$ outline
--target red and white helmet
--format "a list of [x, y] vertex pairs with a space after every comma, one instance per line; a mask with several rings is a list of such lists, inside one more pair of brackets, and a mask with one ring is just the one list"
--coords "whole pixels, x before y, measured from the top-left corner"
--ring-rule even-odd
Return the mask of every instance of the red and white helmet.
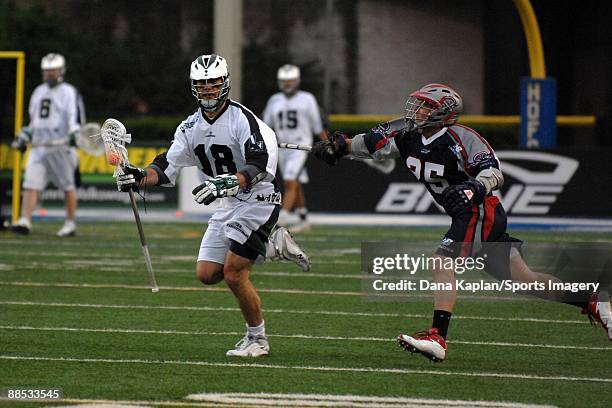
[[410, 94], [406, 104], [406, 110], [405, 121], [409, 124], [417, 128], [438, 127], [442, 127], [454, 125], [458, 120], [463, 111], [463, 104], [462, 97], [453, 89], [446, 85], [440, 84], [429, 84]]

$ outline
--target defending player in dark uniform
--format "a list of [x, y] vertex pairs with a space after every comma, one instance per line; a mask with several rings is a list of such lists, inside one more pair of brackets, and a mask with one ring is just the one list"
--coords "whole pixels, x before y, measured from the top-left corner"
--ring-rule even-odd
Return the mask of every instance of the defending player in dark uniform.
[[[559, 282], [556, 277], [532, 271], [524, 262], [519, 251], [521, 241], [506, 234], [507, 217], [500, 201], [491, 193], [501, 187], [504, 180], [497, 157], [488, 142], [474, 130], [456, 123], [463, 109], [462, 97], [454, 90], [443, 84], [430, 84], [410, 94], [406, 106], [406, 117], [378, 125], [368, 132], [349, 139], [345, 133], [337, 132], [327, 141], [314, 144], [312, 153], [332, 166], [340, 158], [347, 155], [360, 158], [380, 159], [401, 157], [415, 177], [424, 184], [436, 202], [441, 205], [453, 220], [436, 251], [436, 257], [447, 258], [474, 256], [482, 251], [483, 243], [507, 243], [500, 245], [491, 245], [493, 253], [488, 253], [487, 271], [497, 278], [523, 282]], [[456, 298], [454, 269], [440, 268], [434, 271], [435, 282], [452, 284], [453, 291], [434, 291], [433, 328], [411, 335], [400, 334], [397, 339], [401, 346], [409, 351], [422, 354], [433, 361], [445, 360], [447, 347], [445, 341]], [[595, 321], [600, 323], [612, 341], [612, 315], [608, 293], [603, 291], [596, 294], [584, 292], [579, 296], [556, 292], [541, 294], [545, 298], [578, 306]], [[575, 302], [578, 297], [585, 301]]]

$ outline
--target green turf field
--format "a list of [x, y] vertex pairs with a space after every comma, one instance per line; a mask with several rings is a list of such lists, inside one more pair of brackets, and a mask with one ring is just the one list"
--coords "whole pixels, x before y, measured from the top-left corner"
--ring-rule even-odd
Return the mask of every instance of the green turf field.
[[[38, 222], [28, 238], [0, 231], [0, 387], [62, 388], [70, 404], [89, 400], [175, 403], [200, 403], [186, 399], [187, 395], [222, 393], [227, 403], [244, 406], [248, 397], [237, 393], [291, 394], [283, 396], [264, 395], [259, 398], [276, 398], [280, 405], [309, 405], [316, 397], [296, 394], [330, 394], [324, 400], [340, 399], [339, 395], [394, 397], [376, 400], [346, 396], [342, 406], [440, 406], [439, 400], [471, 400], [512, 403], [568, 406], [610, 406], [612, 395], [612, 346], [601, 329], [589, 326], [587, 319], [571, 306], [528, 300], [459, 300], [451, 325], [448, 360], [439, 365], [401, 350], [393, 340], [399, 332], [425, 329], [431, 324], [431, 302], [427, 300], [404, 302], [367, 302], [360, 293], [360, 248], [361, 240], [438, 240], [442, 229], [318, 227], [295, 238], [313, 258], [312, 272], [304, 273], [290, 263], [269, 263], [255, 268], [251, 276], [261, 296], [271, 348], [270, 357], [254, 360], [229, 359], [224, 355], [243, 335], [244, 323], [234, 299], [223, 284], [205, 288], [194, 278], [195, 260], [203, 228], [196, 224], [144, 224], [161, 292], [154, 294], [145, 288], [147, 277], [134, 223], [80, 223], [78, 237], [67, 240], [53, 236], [60, 222]], [[612, 240], [611, 234], [512, 231], [526, 241], [591, 240]]]

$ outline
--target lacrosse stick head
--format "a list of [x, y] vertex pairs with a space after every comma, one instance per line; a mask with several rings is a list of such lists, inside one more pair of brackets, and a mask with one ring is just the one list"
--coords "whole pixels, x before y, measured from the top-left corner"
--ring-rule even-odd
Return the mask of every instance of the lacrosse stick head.
[[125, 144], [131, 142], [131, 135], [127, 133], [125, 126], [119, 121], [115, 119], [109, 118], [103, 124], [101, 128], [101, 138], [102, 138], [106, 155], [107, 161], [110, 165], [116, 166], [114, 177], [116, 177], [121, 171], [121, 167], [129, 164], [128, 153]]
[[100, 156], [104, 154], [105, 150], [101, 135], [101, 127], [99, 123], [89, 122], [82, 126], [76, 134], [76, 141], [77, 147], [86, 153], [93, 156]]

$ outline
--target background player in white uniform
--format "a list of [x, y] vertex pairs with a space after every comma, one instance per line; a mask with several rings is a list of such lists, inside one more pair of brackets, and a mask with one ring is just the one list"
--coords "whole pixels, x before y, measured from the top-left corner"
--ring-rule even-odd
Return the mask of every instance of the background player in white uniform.
[[249, 278], [250, 268], [256, 262], [262, 262], [265, 258], [293, 260], [305, 270], [311, 266], [306, 255], [295, 243], [285, 228], [271, 232], [277, 221], [281, 202], [281, 195], [275, 179], [278, 147], [274, 132], [248, 109], [239, 103], [228, 99], [230, 87], [229, 70], [225, 59], [215, 54], [199, 56], [191, 65], [191, 89], [199, 104], [199, 109], [178, 125], [171, 148], [159, 155], [147, 169], [125, 167], [126, 175], [117, 177], [117, 183], [122, 192], [134, 187], [156, 185], [173, 186], [180, 168], [196, 165], [205, 175], [206, 181], [193, 190], [195, 201], [207, 205], [220, 198], [222, 203], [210, 219], [200, 247], [196, 268], [198, 279], [205, 284], [216, 284], [224, 279], [236, 298], [247, 324], [247, 334], [233, 349], [227, 352], [227, 356], [255, 357], [268, 354], [269, 350], [259, 296]]
[[[287, 64], [280, 67], [277, 74], [278, 86], [281, 91], [271, 96], [262, 115], [263, 120], [275, 130], [279, 142], [306, 145], [312, 145], [314, 133], [318, 135], [323, 140], [327, 140], [327, 134], [323, 127], [318, 104], [314, 96], [310, 93], [299, 89], [300, 79], [300, 69], [296, 66]], [[279, 161], [278, 166], [284, 181], [284, 191], [283, 210], [280, 216], [281, 224], [287, 219], [290, 212], [296, 209], [301, 221], [290, 229], [295, 232], [309, 229], [305, 197], [302, 184], [309, 182], [307, 171], [305, 167], [308, 152], [298, 150], [280, 149], [279, 154]]]
[[76, 230], [75, 220], [77, 204], [75, 177], [78, 160], [74, 139], [75, 134], [85, 122], [85, 114], [82, 99], [76, 87], [62, 80], [66, 69], [63, 55], [51, 53], [42, 58], [41, 67], [44, 82], [35, 89], [30, 99], [29, 108], [30, 124], [23, 128], [13, 143], [14, 147], [24, 152], [30, 143], [32, 147], [29, 154], [23, 186], [24, 190], [21, 217], [16, 224], [12, 226], [12, 231], [22, 234], [28, 234], [32, 228], [31, 219], [37, 204], [40, 192], [45, 189], [49, 181], [65, 192], [66, 221], [56, 235], [65, 237], [74, 235]]

